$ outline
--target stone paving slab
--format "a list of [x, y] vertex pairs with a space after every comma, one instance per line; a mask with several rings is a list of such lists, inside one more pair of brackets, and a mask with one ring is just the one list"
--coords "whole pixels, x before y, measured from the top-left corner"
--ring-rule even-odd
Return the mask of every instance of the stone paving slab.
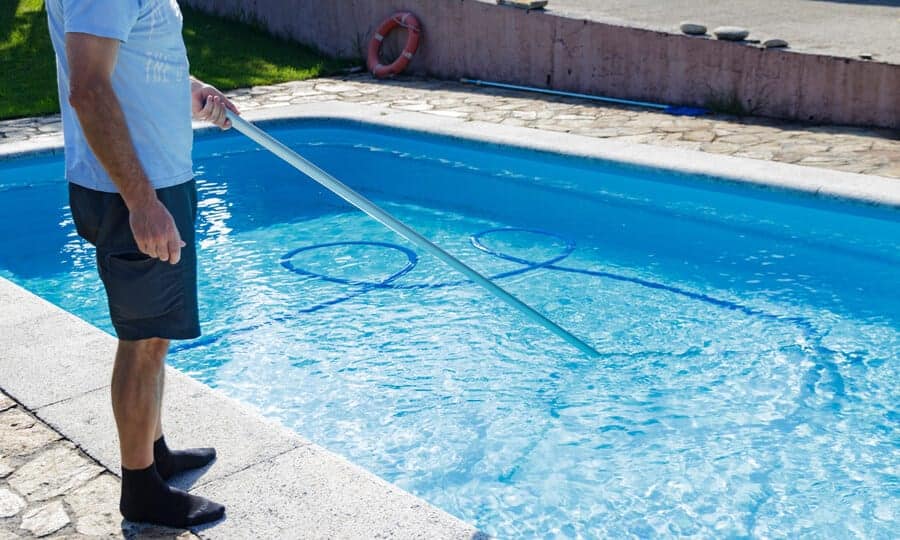
[[[61, 439], [60, 435], [36, 420], [20, 408], [14, 406], [0, 414], [0, 453], [4, 458], [4, 462], [16, 458], [28, 456], [55, 441]], [[0, 476], [6, 477], [12, 469], [4, 469]]]
[[77, 488], [101, 473], [103, 469], [92, 461], [75, 452], [70, 451], [73, 447], [70, 442], [51, 446], [47, 449], [40, 448], [34, 456], [6, 479], [9, 485], [28, 500], [40, 502], [49, 500]]
[[0, 413], [6, 410], [16, 406], [16, 402], [11, 399], [7, 396], [0, 394]]
[[5, 394], [0, 392], [0, 497], [0, 540], [41, 538], [70, 540], [106, 538], [199, 540], [197, 536], [188, 531], [146, 526], [123, 521], [118, 510], [119, 480], [100, 465]]
[[[471, 86], [452, 81], [412, 78], [377, 81], [367, 74], [300, 81], [237, 90], [228, 93], [242, 110], [268, 109], [300, 104], [333, 101], [352, 103], [362, 107], [377, 105], [394, 109], [416, 111], [436, 116], [578, 134], [590, 137], [697, 150], [704, 152], [896, 178], [900, 178], [900, 131], [895, 130], [813, 125], [754, 117], [739, 117], [716, 114], [699, 117], [681, 117], [639, 108], [612, 106], [590, 101]], [[59, 116], [0, 121], [0, 155], [24, 150], [22, 143], [53, 146], [61, 144]]]

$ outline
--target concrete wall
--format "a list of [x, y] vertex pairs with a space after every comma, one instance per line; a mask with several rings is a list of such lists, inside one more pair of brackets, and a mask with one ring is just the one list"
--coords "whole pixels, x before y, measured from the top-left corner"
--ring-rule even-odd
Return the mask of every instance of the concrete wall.
[[900, 128], [900, 66], [890, 64], [776, 50], [613, 25], [503, 7], [474, 0], [182, 0], [187, 4], [211, 13], [260, 22], [274, 34], [312, 45], [327, 53], [340, 56], [362, 56], [374, 28], [388, 15], [401, 9], [416, 12], [424, 26], [424, 40], [409, 70], [450, 79], [467, 77], [672, 104], [707, 106], [710, 99], [725, 101], [736, 99], [752, 114], [838, 124], [851, 124]]

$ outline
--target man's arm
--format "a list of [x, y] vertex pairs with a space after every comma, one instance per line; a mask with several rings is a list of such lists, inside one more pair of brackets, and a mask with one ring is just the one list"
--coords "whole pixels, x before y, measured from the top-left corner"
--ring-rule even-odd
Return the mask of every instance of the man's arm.
[[66, 51], [70, 73], [69, 82], [70, 90], [69, 101], [77, 115], [88, 144], [117, 187], [130, 213], [130, 223], [138, 248], [147, 255], [176, 264], [180, 259], [180, 249], [185, 245], [169, 212], [159, 200], [137, 156], [120, 103], [112, 87], [111, 76], [116, 64], [119, 41], [81, 33], [66, 33]]

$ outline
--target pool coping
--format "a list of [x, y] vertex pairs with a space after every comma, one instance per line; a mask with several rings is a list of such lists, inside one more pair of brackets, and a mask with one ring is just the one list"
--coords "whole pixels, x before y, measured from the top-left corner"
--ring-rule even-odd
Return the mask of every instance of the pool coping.
[[[611, 161], [641, 167], [664, 169], [681, 174], [702, 176], [710, 179], [790, 191], [827, 198], [848, 200], [866, 204], [900, 208], [900, 181], [891, 178], [749, 158], [716, 154], [695, 150], [595, 138], [588, 136], [462, 119], [435, 110], [427, 113], [333, 101], [319, 102], [257, 109], [243, 113], [246, 119], [267, 124], [300, 120], [339, 120], [379, 125], [402, 130], [421, 131], [454, 138], [591, 159]], [[62, 135], [40, 141], [22, 141], [0, 146], [0, 160], [38, 154], [55, 154], [62, 151]], [[194, 123], [195, 133], [202, 134], [218, 129]]]
[[[220, 460], [204, 476], [185, 479], [182, 486], [226, 503], [229, 518], [214, 527], [197, 531], [203, 538], [277, 537], [301, 530], [312, 536], [349, 537], [384, 535], [438, 538], [471, 538], [484, 536], [471, 526], [303, 438], [249, 407], [168, 368], [166, 430], [169, 440], [218, 445]], [[118, 471], [118, 450], [108, 398], [108, 377], [116, 339], [1, 277], [0, 280], [0, 387], [112, 471]], [[900, 180], [652, 145], [603, 140], [590, 137], [458, 119], [454, 117], [336, 102], [320, 102], [251, 111], [244, 116], [249, 120], [270, 123], [302, 119], [334, 119], [375, 124], [406, 130], [421, 130], [450, 137], [664, 169], [725, 180], [900, 208]], [[35, 143], [27, 141], [0, 146], [0, 159], [61, 152], [62, 136]], [[196, 410], [216, 410], [217, 421], [198, 425], [193, 415]], [[198, 133], [216, 129], [194, 125]]]

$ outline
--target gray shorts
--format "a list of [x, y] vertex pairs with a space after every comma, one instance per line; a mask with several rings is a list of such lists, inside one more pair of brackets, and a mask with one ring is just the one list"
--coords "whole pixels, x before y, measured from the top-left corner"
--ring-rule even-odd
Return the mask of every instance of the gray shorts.
[[175, 265], [152, 258], [140, 252], [132, 234], [127, 207], [119, 194], [92, 190], [70, 183], [69, 188], [70, 206], [78, 234], [96, 247], [96, 254], [99, 273], [106, 289], [111, 319], [119, 340], [138, 340], [151, 338], [190, 339], [200, 335], [197, 295], [197, 269], [194, 226], [197, 212], [197, 194], [194, 180], [156, 191], [158, 198], [172, 215], [183, 241], [187, 244], [181, 251], [181, 260]]

